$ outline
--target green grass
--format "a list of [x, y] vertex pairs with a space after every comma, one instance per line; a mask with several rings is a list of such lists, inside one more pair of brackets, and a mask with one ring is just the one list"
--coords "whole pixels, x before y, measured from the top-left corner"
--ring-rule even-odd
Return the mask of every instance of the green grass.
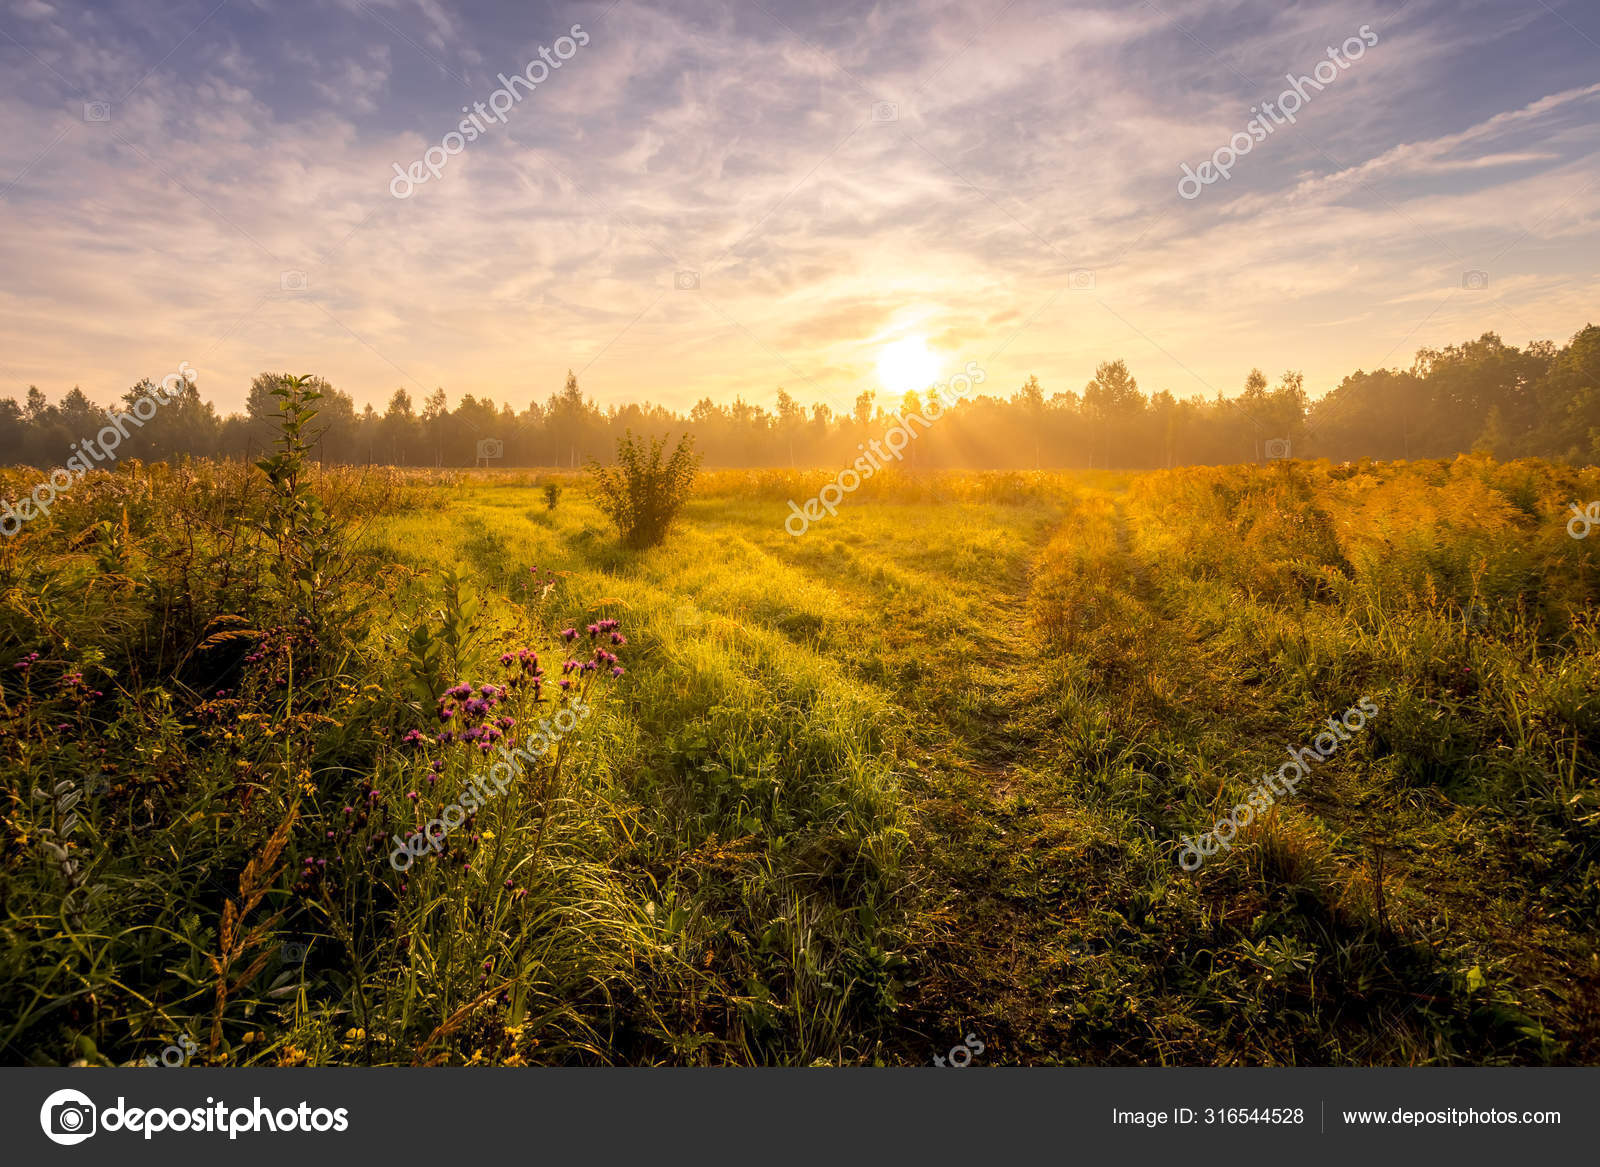
[[[1600, 496], [1595, 473], [1468, 459], [1408, 466], [1196, 469], [1140, 474], [881, 475], [797, 539], [782, 521], [826, 474], [709, 474], [664, 545], [625, 551], [575, 478], [551, 511], [535, 475], [325, 476], [318, 485], [341, 537], [340, 574], [316, 599], [315, 643], [290, 646], [296, 678], [253, 677], [238, 661], [293, 609], [247, 520], [265, 505], [239, 467], [103, 476], [0, 554], [7, 813], [0, 1035], [8, 1062], [135, 1061], [188, 1032], [214, 1064], [921, 1064], [975, 1032], [986, 1064], [1592, 1064], [1600, 1059], [1600, 810], [1594, 745], [1600, 722], [1595, 549], [1565, 534], [1566, 501]], [[400, 826], [429, 757], [446, 762], [439, 798], [473, 768], [453, 747], [404, 747], [444, 683], [498, 679], [500, 652], [533, 646], [557, 676], [561, 627], [618, 619], [625, 675], [602, 687], [561, 763], [483, 810], [461, 855], [401, 877], [344, 832], [342, 805], [368, 797]], [[1179, 835], [1204, 833], [1258, 778], [1364, 695], [1381, 713], [1234, 845], [1193, 874], [1178, 869]], [[257, 894], [231, 974], [218, 975], [228, 911]], [[77, 702], [54, 682], [75, 669], [106, 695]], [[303, 967], [269, 959], [283, 938], [310, 944]], [[317, 881], [294, 877], [306, 854], [331, 860]], [[288, 821], [283, 856], [265, 858], [262, 842]], [[428, 666], [411, 649], [416, 628], [439, 647]], [[9, 663], [40, 651], [27, 686]], [[458, 564], [467, 601], [447, 599]]]

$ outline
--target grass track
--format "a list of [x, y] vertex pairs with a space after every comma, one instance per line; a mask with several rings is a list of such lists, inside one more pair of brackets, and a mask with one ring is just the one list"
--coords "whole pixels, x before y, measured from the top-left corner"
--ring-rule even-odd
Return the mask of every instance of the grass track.
[[[395, 970], [325, 906], [290, 921], [325, 954], [324, 980], [252, 1056], [266, 1062], [385, 1061], [481, 990], [479, 964], [517, 960], [540, 990], [535, 1020], [512, 1026], [495, 1006], [444, 1045], [443, 1060], [746, 1064], [925, 1064], [972, 1032], [984, 1041], [984, 1064], [1293, 1064], [1593, 1062], [1600, 1058], [1600, 803], [1596, 549], [1565, 537], [1563, 499], [1600, 491], [1573, 471], [1468, 460], [1411, 467], [1191, 470], [1145, 475], [957, 475], [877, 481], [798, 539], [784, 532], [785, 499], [807, 493], [804, 475], [712, 474], [668, 543], [644, 553], [623, 552], [580, 489], [547, 511], [536, 484], [487, 475], [420, 485], [410, 503], [363, 514], [365, 568], [394, 606], [370, 689], [403, 688], [403, 635], [438, 618], [441, 579], [457, 563], [480, 595], [485, 659], [568, 624], [611, 615], [628, 629], [627, 678], [586, 725], [555, 819], [549, 872], [528, 874], [540, 912], [515, 925], [495, 888], [452, 877], [401, 962], [407, 996], [353, 1048], [343, 978], [374, 977], [366, 992], [379, 1002]], [[1177, 869], [1179, 836], [1203, 833], [1268, 770], [1366, 694], [1382, 712], [1198, 874]], [[228, 806], [236, 761], [177, 739], [185, 775], [117, 813], [191, 799]], [[141, 809], [207, 899], [188, 904], [203, 920], [236, 885], [218, 850]], [[126, 1039], [95, 1030], [108, 1050], [178, 1024], [191, 1002], [151, 982], [152, 1012], [130, 1011]], [[372, 781], [397, 801], [416, 780], [381, 747]], [[133, 554], [159, 565], [164, 526], [135, 511]], [[36, 1058], [61, 1059], [76, 1031], [44, 1028]], [[241, 859], [259, 844], [263, 824], [239, 816]], [[319, 754], [336, 774], [354, 748], [339, 736]], [[57, 571], [83, 572], [84, 551], [64, 546]], [[46, 591], [104, 606], [108, 592]], [[496, 834], [522, 831], [510, 806]], [[133, 962], [184, 963], [153, 949]], [[92, 628], [121, 627], [95, 607]]]

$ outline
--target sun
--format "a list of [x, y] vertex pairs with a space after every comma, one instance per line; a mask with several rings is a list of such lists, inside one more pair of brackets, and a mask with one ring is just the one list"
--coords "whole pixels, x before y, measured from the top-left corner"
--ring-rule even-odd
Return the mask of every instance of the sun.
[[919, 336], [911, 336], [888, 345], [880, 352], [876, 367], [880, 382], [890, 393], [897, 394], [925, 389], [936, 381], [939, 368], [938, 360], [928, 348], [925, 339]]

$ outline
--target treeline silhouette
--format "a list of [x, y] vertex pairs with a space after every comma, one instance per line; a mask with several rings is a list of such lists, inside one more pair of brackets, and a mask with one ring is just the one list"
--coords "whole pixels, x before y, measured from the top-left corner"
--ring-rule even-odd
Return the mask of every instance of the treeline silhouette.
[[[1491, 334], [1442, 349], [1421, 349], [1409, 369], [1353, 372], [1323, 398], [1310, 402], [1300, 374], [1288, 371], [1274, 384], [1254, 369], [1237, 395], [1179, 400], [1164, 389], [1147, 395], [1122, 360], [1104, 362], [1081, 391], [1050, 392], [1034, 377], [1009, 392], [988, 381], [927, 426], [911, 417], [904, 461], [913, 468], [1141, 468], [1250, 461], [1283, 452], [1268, 443], [1286, 440], [1294, 457], [1417, 459], [1475, 451], [1505, 458], [1539, 456], [1585, 464], [1600, 457], [1600, 327], [1588, 325], [1563, 346], [1537, 340], [1520, 349]], [[652, 404], [597, 408], [570, 372], [563, 389], [522, 409], [467, 395], [452, 409], [442, 388], [417, 405], [406, 390], [396, 390], [385, 410], [357, 409], [350, 396], [321, 381], [318, 456], [327, 463], [462, 467], [476, 464], [482, 438], [504, 443], [495, 465], [567, 467], [609, 457], [622, 433], [690, 432], [709, 465], [752, 467], [847, 465], [903, 416], [925, 411], [926, 394], [895, 399], [863, 391], [848, 414], [818, 403], [808, 408], [779, 388], [773, 410], [739, 400], [724, 406], [705, 398], [684, 415]], [[222, 417], [192, 382], [121, 442], [115, 456], [155, 461], [186, 456], [258, 456], [271, 445], [279, 399], [271, 393], [285, 374], [261, 374], [251, 384], [244, 413]], [[23, 403], [0, 398], [0, 464], [61, 465], [75, 442], [92, 437], [107, 424], [106, 412], [75, 388], [57, 405], [31, 385]], [[124, 410], [155, 387], [146, 380], [131, 387], [117, 407]]]

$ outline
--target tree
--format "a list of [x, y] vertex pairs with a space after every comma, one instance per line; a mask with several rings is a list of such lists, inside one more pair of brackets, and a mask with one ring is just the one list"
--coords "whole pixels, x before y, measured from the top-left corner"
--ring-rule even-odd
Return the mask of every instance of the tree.
[[435, 465], [443, 465], [443, 448], [445, 423], [449, 416], [448, 400], [445, 391], [442, 387], [438, 387], [425, 399], [421, 417], [422, 429], [426, 436], [425, 448], [431, 450], [432, 458]]
[[1472, 452], [1494, 458], [1504, 451], [1505, 445], [1504, 429], [1499, 405], [1491, 406], [1482, 430], [1473, 445]]
[[872, 421], [873, 405], [876, 394], [871, 391], [863, 391], [856, 398], [852, 415], [857, 425], [863, 429]]
[[796, 436], [802, 433], [805, 422], [805, 409], [781, 387], [777, 390], [777, 428], [791, 467], [795, 464], [794, 447]]
[[30, 423], [39, 424], [50, 419], [54, 413], [54, 407], [50, 405], [46, 396], [36, 385], [29, 384], [24, 409], [24, 415]]
[[551, 439], [555, 465], [560, 465], [564, 455], [570, 465], [576, 465], [578, 447], [584, 443], [590, 409], [584, 399], [576, 377], [569, 368], [563, 390], [551, 397], [547, 413], [547, 429]]
[[1144, 399], [1124, 361], [1104, 362], [1097, 366], [1095, 378], [1088, 382], [1083, 395], [1084, 411], [1100, 430], [1104, 466], [1112, 466], [1112, 430], [1122, 430], [1130, 420], [1144, 411]]
[[1042, 389], [1036, 375], [1030, 374], [1026, 381], [1012, 397], [1011, 404], [1020, 415], [1018, 419], [1022, 424], [1024, 432], [1021, 436], [1031, 444], [1033, 455], [1033, 466], [1036, 470], [1042, 466], [1041, 441], [1043, 436], [1045, 403]]
[[414, 412], [412, 398], [403, 387], [395, 391], [377, 428], [380, 454], [390, 463], [397, 465], [411, 465], [416, 452], [418, 425]]
[[13, 398], [0, 399], [0, 464], [11, 464], [23, 458], [25, 430], [23, 410]]
[[1036, 416], [1044, 411], [1044, 395], [1037, 376], [1030, 374], [1027, 380], [1019, 389], [1012, 399], [1012, 403], [1019, 406], [1027, 412]]

